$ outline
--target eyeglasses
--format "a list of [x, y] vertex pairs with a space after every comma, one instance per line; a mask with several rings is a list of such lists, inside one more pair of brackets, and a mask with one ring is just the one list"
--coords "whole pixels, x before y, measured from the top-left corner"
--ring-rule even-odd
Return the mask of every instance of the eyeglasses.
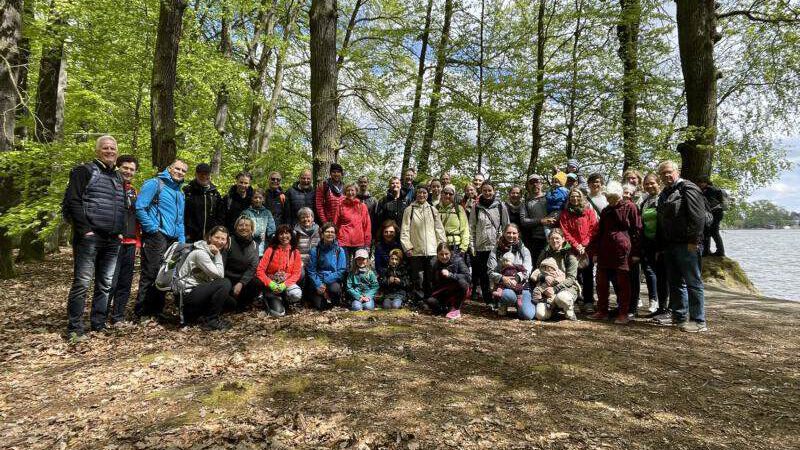
[[442, 192], [442, 196], [443, 195], [453, 196], [455, 194], [451, 192]]
[[277, 182], [279, 182], [283, 180], [280, 178], [270, 178], [270, 181]]

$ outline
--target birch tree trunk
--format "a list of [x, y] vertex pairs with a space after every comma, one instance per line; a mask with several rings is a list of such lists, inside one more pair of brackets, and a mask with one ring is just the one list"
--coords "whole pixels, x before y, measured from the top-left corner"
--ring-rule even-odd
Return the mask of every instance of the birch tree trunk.
[[420, 107], [425, 69], [427, 51], [429, 40], [433, 0], [428, 0], [426, 11], [425, 23], [421, 37], [421, 44], [417, 75], [415, 85], [415, 92], [412, 110], [412, 115], [407, 136], [405, 141], [401, 173], [404, 174], [410, 165], [411, 156], [420, 120]]

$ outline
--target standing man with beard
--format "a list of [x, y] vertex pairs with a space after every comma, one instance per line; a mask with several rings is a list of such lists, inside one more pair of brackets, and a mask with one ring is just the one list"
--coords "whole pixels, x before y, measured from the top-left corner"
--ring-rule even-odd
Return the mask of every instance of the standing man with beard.
[[331, 177], [327, 180], [316, 189], [316, 196], [315, 200], [317, 216], [321, 223], [333, 222], [335, 218], [335, 214], [344, 197], [343, 193], [344, 185], [342, 181], [343, 177], [343, 167], [337, 163], [332, 163], [329, 172]]
[[290, 222], [289, 218], [286, 213], [288, 211], [286, 207], [286, 196], [281, 186], [282, 176], [280, 172], [274, 171], [269, 174], [269, 188], [266, 192], [266, 207], [269, 209], [273, 216], [276, 226], [283, 224], [289, 224]]
[[293, 227], [299, 223], [299, 219], [298, 214], [301, 209], [305, 208], [309, 208], [313, 211], [315, 208], [315, 191], [312, 182], [312, 171], [308, 169], [304, 169], [299, 175], [298, 180], [293, 186], [286, 191], [286, 204], [284, 208], [285, 213], [289, 215], [288, 222]]
[[242, 215], [243, 211], [251, 206], [253, 194], [253, 189], [251, 185], [252, 175], [247, 172], [239, 172], [236, 177], [236, 184], [230, 188], [228, 193], [223, 199], [223, 214], [224, 226], [229, 230], [234, 230], [236, 220]]
[[211, 180], [211, 166], [205, 163], [200, 163], [195, 170], [195, 178], [186, 185], [183, 189], [185, 197], [185, 222], [186, 240], [190, 243], [204, 239], [207, 233], [215, 226], [223, 224], [222, 209], [222, 197], [216, 187]]

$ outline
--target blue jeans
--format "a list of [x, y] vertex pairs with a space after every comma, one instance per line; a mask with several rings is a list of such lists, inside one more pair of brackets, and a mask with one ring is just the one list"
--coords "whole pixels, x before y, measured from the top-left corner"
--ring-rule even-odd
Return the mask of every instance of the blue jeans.
[[84, 333], [83, 315], [89, 286], [94, 276], [94, 284], [92, 304], [90, 319], [92, 330], [100, 330], [105, 327], [108, 299], [111, 288], [119, 250], [121, 244], [118, 236], [101, 236], [97, 234], [87, 236], [78, 236], [73, 240], [74, 266], [73, 282], [68, 297], [68, 321], [67, 332]]
[[[518, 318], [528, 320], [532, 319], [535, 314], [535, 308], [532, 303], [531, 293], [528, 289], [524, 289], [522, 292], [521, 302], [518, 303], [517, 298], [517, 293], [511, 289], [503, 289], [503, 290], [500, 300], [503, 305], [515, 307], [517, 308], [517, 312]], [[529, 313], [531, 317], [527, 317]]]
[[704, 302], [704, 287], [701, 275], [701, 258], [699, 250], [691, 252], [686, 244], [672, 244], [666, 248], [663, 255], [669, 284], [670, 300], [670, 307], [673, 312], [673, 317], [677, 323], [687, 321], [687, 313], [690, 319], [701, 323], [705, 323]]
[[136, 244], [123, 244], [120, 249], [117, 260], [111, 291], [109, 295], [110, 314], [112, 323], [117, 323], [125, 320], [125, 309], [130, 296], [136, 253]]
[[656, 257], [655, 249], [645, 244], [641, 262], [642, 271], [644, 272], [649, 297], [651, 305], [657, 302], [660, 310], [665, 311], [668, 309], [669, 293], [669, 286], [667, 280], [666, 269], [663, 256], [659, 258]]
[[402, 290], [390, 293], [385, 293], [383, 297], [383, 309], [400, 309], [406, 297], [406, 293]]
[[353, 300], [351, 303], [351, 311], [374, 310], [375, 306], [374, 298], [367, 302], [363, 303], [358, 299]]

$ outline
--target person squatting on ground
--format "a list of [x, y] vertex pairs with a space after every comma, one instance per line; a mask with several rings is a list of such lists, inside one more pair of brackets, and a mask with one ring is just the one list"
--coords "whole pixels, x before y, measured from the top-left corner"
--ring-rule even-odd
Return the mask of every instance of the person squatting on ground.
[[359, 249], [355, 253], [347, 279], [346, 288], [347, 296], [350, 301], [350, 308], [352, 311], [375, 310], [375, 297], [379, 288], [379, 283], [374, 270], [370, 267], [369, 254], [368, 250], [364, 249]]
[[312, 306], [317, 310], [324, 310], [341, 304], [342, 287], [344, 283], [347, 269], [347, 258], [344, 250], [336, 240], [336, 227], [329, 222], [320, 226], [320, 235], [321, 239], [318, 245], [310, 250], [309, 261], [306, 267], [306, 273], [310, 282]]
[[[505, 315], [509, 306], [516, 307], [519, 315], [523, 302], [530, 302], [530, 292], [527, 288], [527, 279], [532, 270], [532, 260], [529, 252], [519, 238], [519, 229], [517, 225], [510, 223], [505, 226], [501, 236], [498, 240], [496, 245], [490, 253], [487, 263], [487, 270], [490, 279], [496, 289], [500, 289], [500, 295], [492, 296], [501, 316]], [[520, 266], [523, 270], [513, 276], [503, 274], [500, 259], [510, 257], [514, 266]]]
[[432, 281], [435, 287], [425, 302], [433, 314], [444, 314], [449, 319], [457, 319], [461, 317], [461, 306], [470, 294], [471, 286], [471, 279], [469, 269], [462, 258], [452, 252], [446, 243], [440, 243], [437, 247], [437, 256], [431, 267]]
[[264, 295], [269, 314], [274, 317], [285, 316], [288, 305], [300, 303], [302, 297], [302, 290], [298, 283], [302, 274], [302, 263], [300, 253], [297, 249], [297, 239], [291, 232], [289, 226], [284, 224], [278, 227], [274, 236], [261, 259], [256, 271], [256, 276], [265, 287]]
[[561, 229], [556, 228], [551, 230], [548, 240], [548, 245], [540, 256], [536, 264], [538, 268], [544, 260], [550, 258], [555, 259], [559, 270], [566, 275], [564, 281], [554, 285], [551, 293], [548, 289], [542, 293], [543, 300], [534, 304], [532, 300], [530, 301], [523, 297], [522, 309], [518, 313], [520, 318], [529, 320], [533, 319], [542, 320], [547, 320], [553, 317], [558, 311], [562, 311], [568, 320], [577, 320], [574, 310], [574, 304], [580, 292], [580, 285], [577, 280], [578, 260], [566, 243]]
[[115, 167], [118, 155], [116, 140], [110, 136], [101, 136], [95, 143], [95, 160], [72, 169], [63, 201], [63, 214], [73, 227], [72, 245], [74, 254], [73, 282], [69, 292], [67, 306], [68, 318], [67, 331], [70, 342], [78, 342], [86, 339], [84, 333], [83, 314], [89, 285], [94, 277], [94, 287], [90, 319], [92, 331], [103, 331], [106, 326], [108, 298], [111, 289], [127, 213], [125, 208], [126, 194], [122, 178]]
[[219, 317], [231, 291], [231, 281], [225, 277], [225, 271], [222, 251], [229, 246], [229, 236], [225, 226], [218, 226], [211, 229], [204, 240], [196, 241], [193, 245], [193, 249], [178, 270], [177, 278], [182, 281], [184, 291], [178, 294], [183, 296], [183, 314], [187, 323], [198, 322], [206, 329], [223, 331], [229, 329], [230, 325]]
[[258, 248], [253, 238], [253, 232], [255, 225], [252, 218], [243, 215], [236, 221], [235, 228], [227, 246], [222, 252], [225, 270], [225, 277], [229, 280], [231, 285], [230, 296], [227, 302], [228, 306], [237, 311], [245, 311], [263, 291], [264, 287], [259, 280], [254, 276], [259, 262]]

